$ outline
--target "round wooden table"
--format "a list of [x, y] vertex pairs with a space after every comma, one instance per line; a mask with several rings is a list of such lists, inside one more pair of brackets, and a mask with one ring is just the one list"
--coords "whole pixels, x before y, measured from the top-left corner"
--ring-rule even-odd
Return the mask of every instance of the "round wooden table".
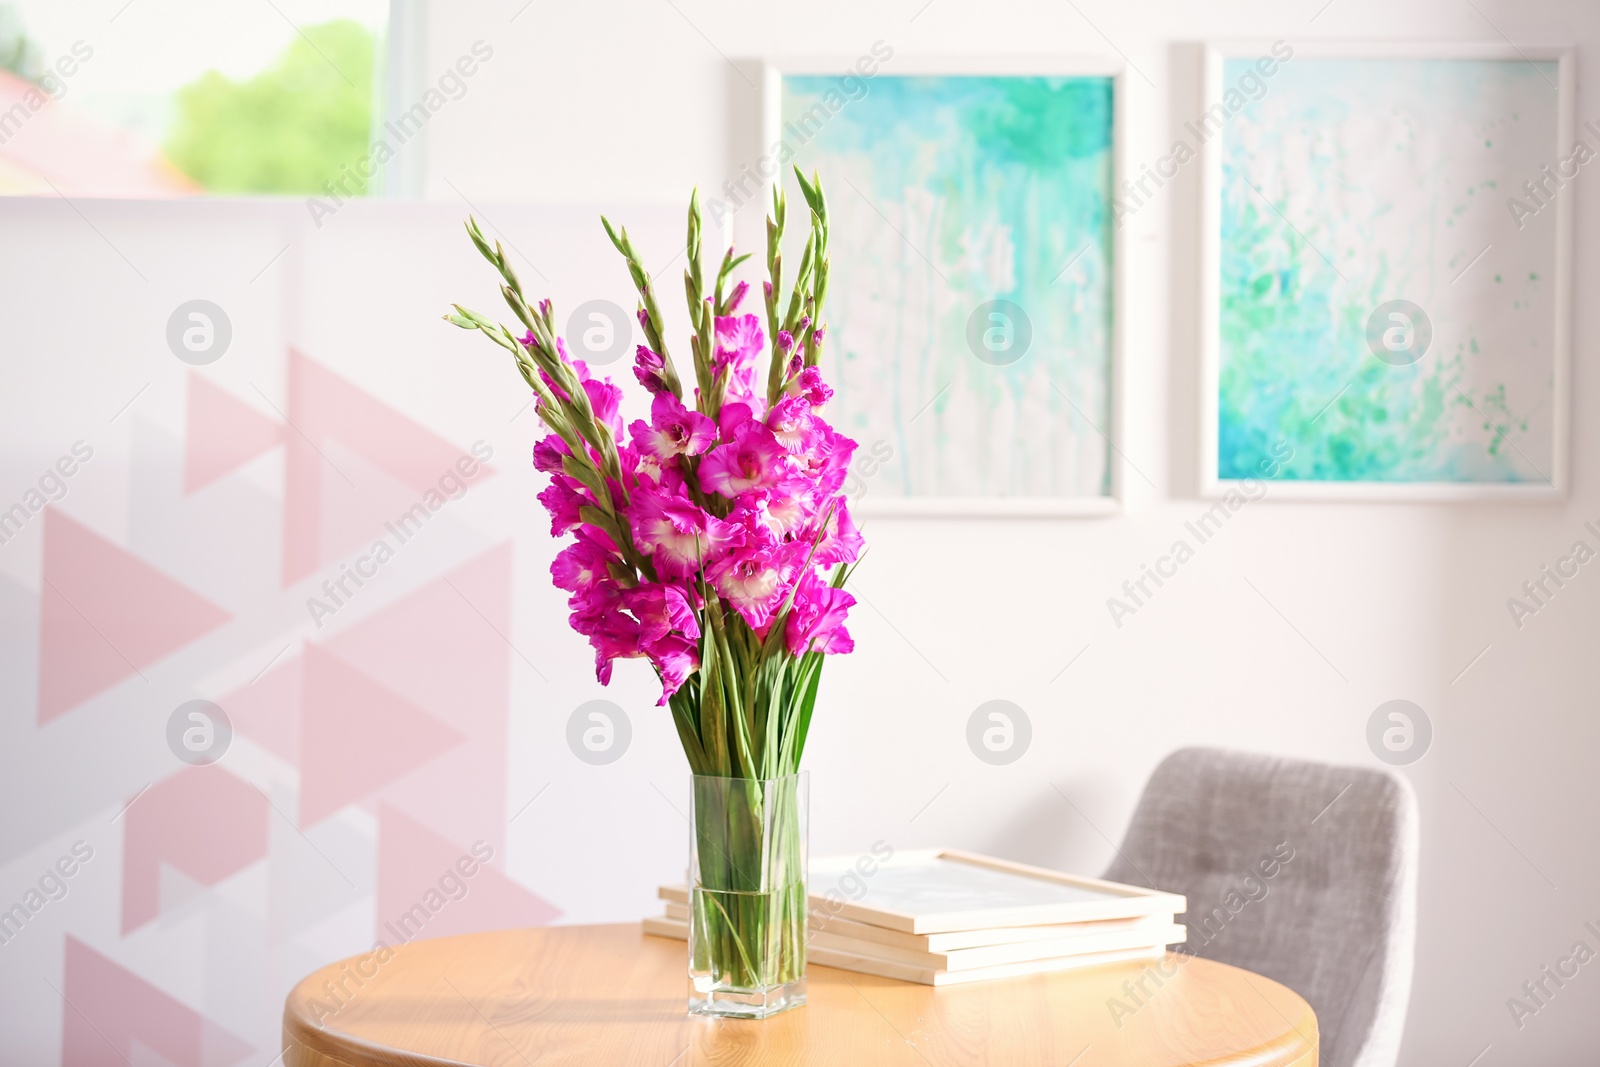
[[1318, 1024], [1308, 1004], [1292, 991], [1259, 975], [1203, 959], [1178, 957], [937, 989], [813, 965], [808, 970], [808, 1005], [761, 1022], [688, 1016], [685, 943], [644, 935], [637, 924], [532, 928], [409, 943], [380, 956], [356, 957], [319, 970], [302, 981], [287, 998], [284, 1017], [286, 1067], [481, 1065], [488, 1067], [759, 1065], [850, 1065], [938, 1067], [973, 1064], [1160, 1067], [1196, 1064], [1316, 1067]]

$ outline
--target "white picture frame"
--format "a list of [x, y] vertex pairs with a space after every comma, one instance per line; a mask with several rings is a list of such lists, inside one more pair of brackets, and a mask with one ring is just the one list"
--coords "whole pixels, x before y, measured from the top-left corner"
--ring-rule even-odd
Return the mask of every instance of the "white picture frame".
[[[1127, 461], [1121, 446], [1127, 416], [1123, 380], [1126, 299], [1129, 291], [1125, 229], [1112, 227], [1111, 324], [1107, 387], [1109, 391], [1108, 425], [1094, 428], [1107, 442], [1108, 491], [1104, 494], [1075, 496], [896, 496], [869, 492], [850, 504], [861, 516], [920, 517], [1088, 518], [1116, 515], [1124, 511]], [[1039, 58], [912, 57], [895, 54], [873, 76], [1107, 77], [1112, 84], [1111, 185], [1114, 191], [1127, 173], [1127, 121], [1125, 62], [1105, 57]], [[785, 76], [839, 75], [853, 69], [859, 59], [836, 55], [768, 58], [761, 64], [761, 147], [768, 154], [782, 139], [782, 87]], [[786, 163], [770, 174], [765, 166], [760, 176], [770, 182], [763, 193], [770, 203], [770, 185], [793, 177]], [[796, 218], [791, 201], [791, 229]]]
[[[1285, 500], [1452, 502], [1489, 501], [1556, 502], [1566, 498], [1569, 482], [1572, 237], [1571, 194], [1555, 197], [1551, 340], [1551, 443], [1548, 482], [1360, 481], [1267, 479], [1266, 497]], [[1221, 223], [1223, 130], [1201, 145], [1200, 332], [1198, 483], [1201, 497], [1217, 499], [1248, 485], [1247, 480], [1219, 477], [1219, 401], [1221, 358]], [[1576, 136], [1574, 47], [1563, 44], [1382, 42], [1315, 42], [1293, 44], [1295, 58], [1349, 59], [1554, 61], [1556, 65], [1555, 135], [1549, 146], [1549, 163], [1571, 154]], [[1221, 100], [1224, 92], [1224, 64], [1228, 59], [1261, 57], [1276, 43], [1264, 40], [1226, 40], [1207, 43], [1200, 114]], [[1535, 176], [1542, 159], [1529, 162], [1529, 176]], [[1590, 147], [1600, 152], [1600, 140], [1590, 138]]]

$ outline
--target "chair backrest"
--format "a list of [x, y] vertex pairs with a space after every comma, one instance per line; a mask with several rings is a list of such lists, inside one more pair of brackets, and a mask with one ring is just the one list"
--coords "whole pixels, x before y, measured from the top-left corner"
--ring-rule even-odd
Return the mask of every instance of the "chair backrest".
[[1151, 775], [1107, 879], [1186, 894], [1189, 952], [1245, 968], [1274, 979], [1304, 996], [1319, 1018], [1322, 1067], [1392, 1067], [1397, 1056], [1410, 988], [1414, 953], [1417, 822], [1415, 799], [1405, 780], [1380, 770], [1330, 765], [1204, 748], [1186, 748], [1169, 755]]

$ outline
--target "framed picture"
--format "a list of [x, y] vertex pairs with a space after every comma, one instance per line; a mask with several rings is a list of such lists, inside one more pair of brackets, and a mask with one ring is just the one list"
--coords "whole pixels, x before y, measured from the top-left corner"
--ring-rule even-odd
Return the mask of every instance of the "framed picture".
[[1101, 61], [975, 62], [908, 60], [881, 43], [857, 59], [775, 61], [765, 65], [762, 178], [790, 173], [791, 164], [820, 175], [829, 197], [831, 258], [826, 356], [829, 374], [838, 391], [828, 417], [862, 445], [849, 487], [853, 508], [868, 515], [1091, 515], [1117, 512], [1120, 498], [1119, 410], [1121, 247], [1111, 208], [1121, 170], [1121, 66]]
[[1377, 500], [1561, 499], [1566, 490], [1572, 179], [1600, 153], [1600, 128], [1574, 129], [1574, 63], [1571, 48], [1503, 45], [1295, 44], [1276, 42], [1215, 44], [1208, 49], [1204, 111], [1185, 127], [1202, 156], [1200, 483], [1204, 495]]

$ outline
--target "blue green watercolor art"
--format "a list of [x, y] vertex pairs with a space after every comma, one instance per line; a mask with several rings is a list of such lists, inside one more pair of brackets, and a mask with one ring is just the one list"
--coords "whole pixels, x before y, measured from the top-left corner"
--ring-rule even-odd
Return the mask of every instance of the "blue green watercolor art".
[[[864, 487], [872, 496], [1104, 498], [1111, 494], [1109, 448], [1101, 430], [1110, 428], [1113, 337], [1113, 80], [1108, 77], [877, 76], [853, 100], [840, 97], [837, 77], [787, 75], [782, 79], [782, 137], [805, 172], [819, 171], [829, 195], [832, 266], [829, 294], [828, 373], [839, 389], [828, 416], [876, 456], [893, 455]], [[993, 359], [973, 348], [974, 335], [1010, 352]], [[1004, 308], [996, 319], [985, 306]]]
[[[1306, 482], [1510, 485], [1548, 483], [1555, 449], [1556, 210], [1519, 214], [1511, 204], [1557, 151], [1557, 63], [1520, 60], [1294, 58], [1214, 135], [1220, 138], [1219, 312], [1216, 477], [1249, 478], [1275, 459], [1278, 441], [1293, 447], [1278, 478]], [[1235, 85], [1254, 62], [1233, 58], [1224, 63], [1224, 84]]]

